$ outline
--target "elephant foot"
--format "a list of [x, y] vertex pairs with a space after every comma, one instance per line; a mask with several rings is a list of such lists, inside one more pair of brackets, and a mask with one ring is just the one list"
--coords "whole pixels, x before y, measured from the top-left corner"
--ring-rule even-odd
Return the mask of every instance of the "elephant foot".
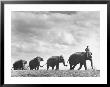
[[70, 70], [74, 70], [72, 67]]
[[84, 69], [87, 70], [87, 68]]
[[72, 70], [72, 68], [69, 69]]
[[65, 65], [63, 66], [67, 66], [69, 65]]

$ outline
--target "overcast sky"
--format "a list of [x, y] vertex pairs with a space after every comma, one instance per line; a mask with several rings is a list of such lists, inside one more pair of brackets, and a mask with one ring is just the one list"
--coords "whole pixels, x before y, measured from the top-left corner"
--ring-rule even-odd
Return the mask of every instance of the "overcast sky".
[[[24, 59], [28, 61], [32, 59], [37, 56], [39, 56], [43, 57], [45, 61], [41, 64], [44, 64], [49, 57], [57, 55], [63, 55], [66, 62], [70, 55], [76, 52], [80, 52], [85, 51], [86, 46], [88, 45], [90, 46], [90, 50], [93, 54], [93, 61], [94, 67], [98, 68], [99, 70], [100, 66], [100, 59], [99, 54], [100, 48], [99, 43], [100, 45], [100, 12], [96, 11], [83, 11], [79, 12], [73, 11], [45, 11], [25, 12], [21, 12], [13, 11], [11, 16], [12, 20], [11, 24], [12, 28], [11, 33], [11, 50], [12, 62], [13, 62], [19, 59]], [[89, 62], [88, 63], [90, 66]]]

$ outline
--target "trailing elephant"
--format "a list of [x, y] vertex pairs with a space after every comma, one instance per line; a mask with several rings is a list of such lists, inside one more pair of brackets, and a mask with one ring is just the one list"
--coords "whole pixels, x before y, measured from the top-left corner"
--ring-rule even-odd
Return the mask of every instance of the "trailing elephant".
[[30, 71], [31, 70], [35, 69], [36, 71], [36, 67], [38, 71], [39, 69], [39, 65], [41, 68], [42, 66], [40, 66], [40, 63], [42, 61], [44, 61], [43, 58], [39, 57], [37, 57], [33, 59], [29, 62]]
[[85, 70], [87, 70], [86, 61], [86, 60], [90, 60], [91, 62], [91, 66], [93, 70], [93, 68], [92, 55], [92, 53], [90, 51], [87, 57], [87, 55], [86, 52], [77, 52], [73, 54], [68, 58], [70, 59], [68, 59], [70, 66], [70, 70], [74, 69], [73, 70], [74, 70], [75, 66], [78, 64], [80, 64], [80, 67], [78, 69], [79, 71], [82, 67], [83, 64], [85, 68]]
[[59, 70], [59, 63], [63, 63], [64, 66], [66, 66], [68, 65], [65, 65], [65, 61], [63, 57], [64, 56], [53, 56], [48, 59], [46, 65], [47, 63], [47, 71], [49, 68], [49, 66], [53, 68], [52, 69], [53, 71], [55, 66], [56, 66], [56, 70]]
[[13, 65], [13, 69], [16, 70], [24, 70], [25, 64], [27, 64], [27, 61], [23, 60], [20, 60], [16, 61]]

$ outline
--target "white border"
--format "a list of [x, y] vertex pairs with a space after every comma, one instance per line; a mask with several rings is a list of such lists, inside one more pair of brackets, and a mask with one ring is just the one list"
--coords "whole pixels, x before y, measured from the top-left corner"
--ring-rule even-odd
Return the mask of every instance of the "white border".
[[[29, 4], [31, 5], [27, 4], [5, 4], [4, 9], [5, 7], [4, 12], [5, 12], [4, 15], [4, 36], [5, 34], [4, 39], [5, 43], [4, 44], [4, 51], [5, 49], [4, 56], [4, 83], [7, 84], [107, 84], [107, 5], [105, 4], [73, 4], [75, 5], [71, 4]], [[78, 77], [45, 77], [36, 77], [38, 78], [32, 77], [11, 77], [11, 11], [100, 11], [100, 68], [101, 74], [100, 72], [100, 77], [82, 77], [84, 78]]]

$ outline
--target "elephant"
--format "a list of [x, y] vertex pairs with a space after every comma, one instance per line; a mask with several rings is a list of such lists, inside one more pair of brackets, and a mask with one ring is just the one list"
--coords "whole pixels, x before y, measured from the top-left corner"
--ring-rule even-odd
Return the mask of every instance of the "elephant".
[[42, 61], [44, 61], [43, 58], [37, 56], [36, 58], [32, 59], [29, 63], [30, 70], [31, 70], [35, 69], [36, 71], [36, 67], [38, 71], [39, 69], [39, 65], [41, 68], [42, 66], [40, 66], [40, 63]]
[[21, 60], [16, 61], [13, 65], [13, 69], [16, 70], [24, 70], [24, 67], [26, 63], [27, 65], [27, 61], [21, 59]]
[[47, 71], [49, 68], [49, 66], [53, 68], [52, 69], [53, 71], [55, 66], [56, 66], [56, 70], [59, 70], [59, 63], [63, 63], [64, 66], [66, 66], [68, 65], [65, 65], [65, 61], [62, 55], [60, 56], [53, 56], [48, 59], [46, 65], [47, 63]]
[[92, 54], [90, 51], [88, 57], [86, 52], [77, 52], [75, 53], [71, 55], [70, 56], [68, 60], [70, 65], [70, 70], [74, 69], [72, 70], [74, 70], [75, 66], [78, 64], [80, 64], [80, 67], [78, 69], [79, 71], [82, 67], [83, 64], [85, 68], [85, 70], [87, 70], [86, 61], [86, 60], [90, 60], [91, 62], [91, 66], [93, 70]]

